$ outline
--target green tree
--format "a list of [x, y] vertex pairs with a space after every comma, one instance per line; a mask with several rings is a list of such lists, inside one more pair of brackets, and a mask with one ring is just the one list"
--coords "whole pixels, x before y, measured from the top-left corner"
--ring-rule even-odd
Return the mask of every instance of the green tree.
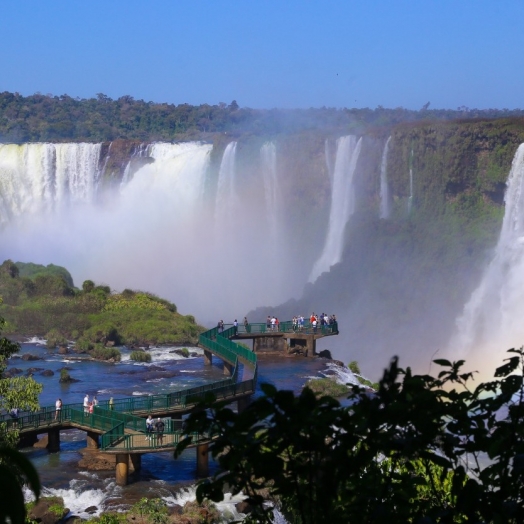
[[[14, 448], [18, 438], [18, 432], [12, 429], [8, 431], [6, 422], [1, 422], [0, 427], [0, 491], [4, 502], [0, 503], [0, 524], [10, 519], [11, 524], [22, 524], [25, 520], [25, 509], [22, 485], [27, 482], [37, 498], [40, 494], [40, 485], [37, 473], [33, 466], [28, 459]], [[42, 389], [41, 385], [37, 383], [31, 378], [26, 377], [8, 378], [3, 378], [8, 359], [15, 353], [19, 351], [19, 345], [1, 336], [0, 341], [0, 411], [16, 408], [24, 410], [36, 410], [38, 406], [38, 396]], [[0, 335], [5, 321], [0, 317]]]
[[[186, 432], [211, 431], [216, 434], [209, 447], [221, 467], [219, 474], [200, 483], [197, 490], [198, 499], [222, 500], [225, 487], [234, 493], [243, 492], [255, 509], [250, 521], [271, 522], [271, 510], [263, 505], [268, 495], [292, 523], [446, 523], [457, 522], [524, 523], [524, 351], [509, 349], [510, 357], [495, 373], [496, 380], [470, 388], [472, 374], [460, 371], [464, 362], [434, 361], [443, 367], [437, 378], [427, 375], [414, 375], [409, 368], [402, 370], [395, 358], [386, 370], [376, 393], [370, 394], [358, 385], [353, 387], [350, 406], [343, 406], [327, 395], [319, 399], [306, 387], [297, 398], [291, 391], [277, 391], [272, 385], [262, 384], [264, 396], [258, 398], [242, 413], [235, 413], [224, 406], [210, 410], [209, 399], [188, 419]], [[192, 440], [189, 436], [179, 446], [179, 452]]]

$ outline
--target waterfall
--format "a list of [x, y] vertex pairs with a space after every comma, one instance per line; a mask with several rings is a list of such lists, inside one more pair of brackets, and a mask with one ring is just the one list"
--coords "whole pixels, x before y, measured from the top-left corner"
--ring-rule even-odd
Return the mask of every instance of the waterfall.
[[524, 144], [521, 144], [516, 152], [508, 178], [505, 196], [505, 213], [501, 231], [494, 255], [478, 287], [473, 293], [461, 316], [457, 321], [457, 332], [451, 343], [451, 350], [464, 356], [469, 353], [485, 358], [491, 356], [500, 358], [501, 352], [524, 343], [524, 250]]
[[57, 144], [35, 143], [22, 145], [0, 144], [0, 224], [5, 225], [17, 217], [60, 209], [69, 204], [90, 203], [95, 200], [100, 173], [99, 169], [101, 145], [84, 143], [76, 144]]
[[361, 147], [362, 137], [358, 141], [354, 135], [338, 138], [334, 170], [328, 231], [322, 253], [315, 263], [309, 277], [309, 282], [313, 282], [324, 272], [329, 271], [331, 266], [341, 261], [344, 244], [344, 234], [346, 225], [355, 208], [355, 199], [353, 179]]
[[390, 215], [390, 204], [389, 189], [387, 177], [387, 160], [389, 145], [391, 140], [391, 136], [387, 139], [382, 156], [380, 171], [380, 219], [388, 219]]
[[410, 193], [408, 200], [407, 209], [408, 215], [410, 215], [412, 210], [413, 196], [413, 167], [412, 169], [413, 155], [414, 155], [413, 150], [411, 150], [410, 161], [409, 173]]
[[261, 148], [260, 153], [261, 157], [265, 199], [266, 207], [266, 213], [268, 224], [268, 228], [270, 243], [274, 249], [276, 246], [278, 233], [279, 221], [278, 188], [278, 184], [276, 166], [276, 148], [274, 142], [267, 142]]
[[238, 208], [238, 200], [236, 184], [236, 170], [235, 166], [237, 142], [233, 141], [227, 145], [224, 152], [219, 170], [216, 198], [215, 213], [215, 226], [218, 232], [223, 232], [228, 230], [234, 227], [234, 220], [238, 218], [235, 214]]

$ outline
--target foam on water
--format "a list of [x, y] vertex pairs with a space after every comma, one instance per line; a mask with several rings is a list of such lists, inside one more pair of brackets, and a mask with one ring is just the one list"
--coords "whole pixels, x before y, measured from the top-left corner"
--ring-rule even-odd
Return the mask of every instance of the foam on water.
[[336, 382], [344, 385], [348, 384], [355, 385], [359, 385], [360, 383], [358, 379], [359, 375], [355, 374], [348, 368], [337, 365], [332, 363], [328, 363], [326, 372], [320, 373], [325, 376], [336, 376]]

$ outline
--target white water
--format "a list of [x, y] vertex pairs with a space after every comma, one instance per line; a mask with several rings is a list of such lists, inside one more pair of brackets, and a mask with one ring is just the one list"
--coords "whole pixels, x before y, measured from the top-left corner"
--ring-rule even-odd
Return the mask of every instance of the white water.
[[341, 261], [344, 244], [344, 236], [346, 225], [355, 208], [355, 192], [353, 180], [360, 151], [362, 139], [358, 139], [353, 135], [342, 137], [337, 140], [337, 149], [334, 170], [331, 200], [331, 206], [328, 229], [323, 251], [314, 265], [309, 277], [309, 282], [313, 282], [324, 272], [329, 271], [331, 266]]
[[218, 236], [231, 233], [235, 227], [235, 222], [238, 218], [239, 200], [237, 188], [236, 173], [236, 154], [237, 142], [233, 141], [228, 144], [224, 152], [219, 171], [217, 187], [215, 211], [215, 228]]
[[462, 315], [457, 321], [457, 332], [450, 345], [450, 351], [454, 356], [465, 357], [468, 364], [472, 361], [478, 362], [484, 367], [492, 363], [500, 365], [507, 349], [522, 346], [524, 342], [524, 166], [524, 144], [521, 144], [516, 152], [508, 179], [505, 200], [506, 209], [501, 231], [494, 255], [478, 287], [474, 292], [465, 307]]
[[266, 213], [268, 224], [268, 235], [272, 249], [276, 249], [278, 244], [278, 229], [281, 222], [279, 214], [280, 204], [279, 200], [278, 185], [276, 162], [276, 145], [272, 142], [268, 142], [263, 145], [260, 152], [261, 156], [262, 170], [264, 186], [264, 190], [266, 209]]
[[0, 225], [5, 225], [13, 220], [28, 214], [34, 215], [64, 209], [73, 206], [92, 203], [95, 198], [99, 176], [100, 144], [58, 144], [37, 143], [21, 145], [0, 144]]
[[380, 219], [388, 219], [390, 215], [390, 203], [389, 188], [387, 176], [387, 159], [390, 141], [391, 141], [391, 135], [387, 140], [384, 149], [382, 157], [380, 172]]
[[[275, 145], [268, 144], [254, 159], [243, 159], [242, 170], [238, 167], [236, 141], [225, 148], [216, 184], [211, 184], [209, 164], [212, 145], [199, 143], [156, 143], [138, 148], [135, 154], [154, 160], [133, 172], [132, 165], [128, 164], [120, 185], [99, 184], [101, 168], [108, 158], [100, 158], [101, 145], [77, 144], [27, 144], [23, 146], [0, 146], [0, 219], [3, 223], [0, 259], [64, 266], [70, 271], [77, 286], [87, 279], [112, 286], [116, 292], [126, 288], [147, 290], [175, 302], [181, 313], [196, 315], [199, 322], [209, 324], [221, 318], [227, 323], [244, 316], [248, 310], [262, 304], [277, 304], [300, 292], [307, 278], [307, 268], [297, 264], [304, 250], [313, 250], [310, 246], [291, 246], [282, 241], [286, 233], [285, 210], [279, 193]], [[265, 173], [266, 186], [262, 177], [248, 176], [249, 170], [254, 173]]]
[[[413, 170], [411, 165], [410, 164], [409, 173], [410, 193], [408, 200], [408, 205], [407, 209], [408, 215], [410, 215], [412, 210], [413, 196]], [[413, 160], [413, 149], [411, 152], [411, 164]]]

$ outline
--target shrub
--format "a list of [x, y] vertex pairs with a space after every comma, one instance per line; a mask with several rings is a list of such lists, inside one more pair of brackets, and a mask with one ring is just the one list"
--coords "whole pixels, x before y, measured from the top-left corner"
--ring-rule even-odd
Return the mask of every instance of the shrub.
[[350, 389], [345, 385], [337, 383], [334, 379], [328, 378], [324, 378], [316, 379], [309, 379], [305, 386], [311, 389], [314, 393], [317, 398], [323, 396], [340, 397], [349, 393]]
[[132, 515], [138, 516], [143, 523], [158, 524], [165, 524], [169, 521], [167, 507], [164, 501], [158, 498], [149, 499], [144, 497], [138, 502], [133, 505], [130, 511]]
[[189, 352], [188, 348], [184, 347], [179, 350], [179, 353], [183, 355], [184, 357], [188, 358], [190, 356], [190, 352]]
[[150, 353], [146, 353], [145, 351], [138, 351], [134, 350], [130, 355], [130, 359], [134, 361], [141, 362], [151, 362], [152, 358]]
[[115, 348], [107, 348], [97, 343], [94, 348], [89, 351], [90, 356], [98, 360], [110, 360], [112, 359], [116, 361], [121, 361], [121, 354], [119, 350]]
[[52, 329], [52, 330], [48, 332], [45, 336], [46, 340], [46, 347], [50, 349], [54, 348], [58, 346], [67, 344], [67, 339], [60, 331], [56, 329]]

